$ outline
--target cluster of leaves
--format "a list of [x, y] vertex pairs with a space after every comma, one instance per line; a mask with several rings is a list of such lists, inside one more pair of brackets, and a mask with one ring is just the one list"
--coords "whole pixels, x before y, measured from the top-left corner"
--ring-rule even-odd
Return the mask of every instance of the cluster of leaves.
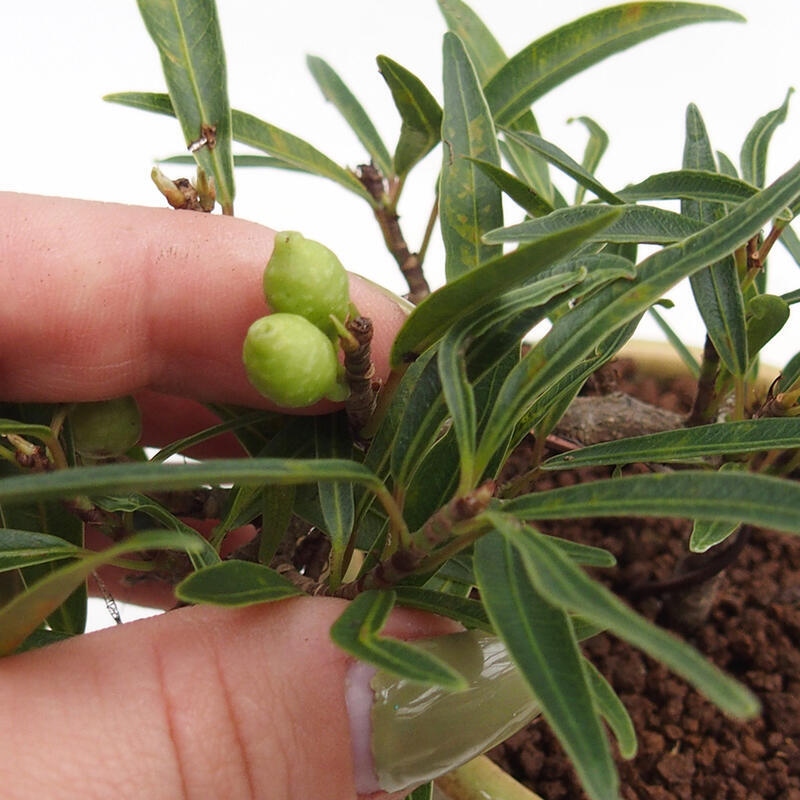
[[[800, 352], [786, 366], [770, 400], [770, 411], [755, 418], [747, 402], [763, 344], [781, 330], [800, 291], [779, 297], [766, 294], [764, 257], [777, 239], [800, 261], [800, 244], [788, 225], [800, 202], [800, 163], [766, 186], [765, 167], [769, 137], [786, 115], [788, 101], [759, 120], [744, 140], [740, 168], [712, 148], [699, 111], [689, 106], [682, 168], [612, 192], [593, 175], [608, 139], [595, 121], [584, 119], [590, 137], [581, 163], [541, 136], [532, 108], [539, 98], [582, 69], [654, 35], [691, 23], [741, 19], [723, 8], [687, 3], [634, 3], [597, 12], [543, 36], [509, 59], [481, 20], [460, 0], [437, 0], [446, 22], [442, 103], [410, 70], [382, 55], [377, 60], [402, 120], [397, 145], [391, 154], [364, 109], [334, 70], [320, 58], [308, 59], [312, 74], [364, 145], [380, 189], [290, 133], [228, 106], [223, 48], [213, 1], [188, 0], [167, 4], [138, 0], [143, 16], [162, 57], [169, 94], [123, 93], [108, 99], [178, 117], [198, 168], [213, 178], [224, 213], [233, 213], [235, 163], [297, 169], [330, 179], [364, 199], [381, 225], [394, 218], [408, 173], [435, 148], [443, 145], [436, 211], [445, 246], [447, 283], [414, 308], [391, 351], [394, 377], [384, 390], [367, 449], [354, 446], [342, 415], [302, 418], [216, 407], [221, 424], [140, 461], [80, 467], [59, 409], [6, 408], [0, 560], [9, 600], [0, 610], [0, 651], [82, 631], [85, 618], [85, 579], [103, 562], [144, 569], [150, 562], [130, 561], [130, 553], [167, 549], [187, 552], [193, 571], [175, 590], [181, 600], [234, 606], [278, 600], [301, 590], [271, 567], [293, 514], [324, 532], [332, 547], [326, 590], [355, 598], [331, 632], [338, 643], [359, 658], [419, 681], [459, 688], [462, 677], [412, 645], [385, 640], [380, 629], [394, 604], [428, 609], [502, 637], [594, 799], [617, 797], [617, 778], [603, 721], [613, 730], [625, 755], [635, 752], [635, 736], [619, 699], [580, 653], [580, 637], [608, 628], [668, 665], [730, 714], [746, 717], [757, 709], [755, 698], [678, 639], [643, 619], [582, 570], [614, 563], [609, 553], [542, 534], [535, 521], [600, 516], [681, 516], [696, 520], [691, 546], [700, 552], [724, 540], [743, 523], [800, 534], [800, 484], [790, 479], [800, 446]], [[533, 465], [539, 471], [641, 462], [671, 465], [668, 470], [513, 496], [494, 483], [508, 455], [530, 430], [544, 442], [589, 376], [615, 355], [667, 290], [688, 278], [709, 336], [702, 364], [681, 349], [703, 388], [689, 428], [583, 448]], [[211, 541], [204, 540], [149, 494], [153, 492], [232, 484]], [[252, 459], [165, 464], [167, 457], [224, 431], [234, 431]], [[219, 548], [229, 531], [250, 521], [260, 526], [257, 560], [220, 559]], [[99, 517], [131, 535], [100, 555], [83, 550], [82, 524]], [[57, 450], [64, 466], [42, 474], [20, 467], [20, 444], [34, 442], [51, 461]], [[550, 330], [523, 354], [519, 345], [530, 328], [547, 319]], [[552, 178], [553, 170], [575, 182], [575, 201], [569, 204]], [[521, 206], [522, 223], [504, 226], [503, 197]], [[233, 156], [234, 140], [266, 154]], [[639, 244], [660, 246], [637, 263]], [[678, 212], [651, 203], [679, 199]], [[716, 420], [731, 397], [733, 409], [725, 421]]]

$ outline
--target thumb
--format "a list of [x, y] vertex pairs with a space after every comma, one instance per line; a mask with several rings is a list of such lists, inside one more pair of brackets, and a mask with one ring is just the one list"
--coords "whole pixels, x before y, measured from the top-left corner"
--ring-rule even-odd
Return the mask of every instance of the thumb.
[[[257, 798], [352, 800], [356, 796], [350, 728], [344, 691], [351, 659], [331, 642], [328, 629], [344, 608], [341, 600], [298, 598], [279, 603], [236, 610], [193, 607], [68, 640], [59, 644], [0, 660], [0, 700], [5, 728], [0, 756], [4, 799], [111, 797], [138, 796], [152, 799]], [[405, 639], [445, 632], [451, 628], [447, 621], [399, 609], [391, 618], [386, 632]], [[374, 797], [404, 797], [404, 792]]]

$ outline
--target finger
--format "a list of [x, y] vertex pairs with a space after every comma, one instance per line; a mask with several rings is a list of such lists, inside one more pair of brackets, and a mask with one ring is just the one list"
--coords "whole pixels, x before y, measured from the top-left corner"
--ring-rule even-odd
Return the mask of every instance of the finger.
[[[36, 797], [64, 800], [73, 798], [127, 796], [133, 786], [137, 797], [168, 800], [216, 797], [351, 800], [356, 796], [350, 727], [345, 700], [345, 683], [350, 661], [330, 640], [328, 630], [344, 606], [337, 600], [305, 598], [241, 610], [190, 608], [73, 639], [58, 645], [0, 661], [0, 701], [6, 733], [0, 759], [4, 798], [18, 800]], [[447, 632], [448, 622], [402, 611], [390, 619], [390, 634], [408, 638]]]
[[[241, 362], [241, 346], [249, 324], [265, 312], [260, 279], [273, 245], [274, 231], [244, 220], [204, 214], [5, 193], [0, 193], [0, 213], [5, 231], [0, 252], [0, 273], [4, 294], [4, 312], [0, 319], [3, 398], [18, 401], [78, 401], [107, 398], [147, 388], [204, 401], [258, 406], [266, 405], [247, 381]], [[374, 355], [378, 375], [385, 378], [390, 340], [404, 318], [402, 309], [377, 287], [353, 277], [352, 297], [362, 314], [372, 317], [375, 325]]]

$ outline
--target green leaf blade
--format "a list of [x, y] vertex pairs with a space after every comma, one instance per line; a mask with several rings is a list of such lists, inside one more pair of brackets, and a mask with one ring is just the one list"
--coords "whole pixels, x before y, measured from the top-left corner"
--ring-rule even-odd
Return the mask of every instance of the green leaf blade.
[[307, 65], [325, 98], [335, 106], [367, 151], [373, 162], [385, 177], [391, 175], [391, 157], [375, 126], [363, 107], [333, 68], [322, 58], [315, 56], [307, 56]]
[[611, 204], [622, 204], [623, 200], [602, 185], [583, 165], [578, 163], [560, 148], [537, 134], [531, 132], [510, 130], [505, 131], [506, 137], [533, 151], [541, 156], [554, 166], [575, 180], [582, 188], [587, 189], [595, 193], [599, 199]]
[[[318, 483], [319, 501], [320, 507], [331, 544], [331, 585], [335, 588], [342, 579], [344, 568], [343, 559], [352, 535], [355, 523], [355, 507], [353, 483], [335, 481]], [[352, 443], [346, 425], [346, 420], [343, 414], [331, 414], [314, 418], [314, 433], [317, 458], [345, 458], [352, 455]]]
[[[707, 333], [726, 368], [735, 376], [743, 377], [748, 368], [748, 348], [745, 319], [744, 302], [733, 255], [729, 255], [690, 276], [690, 282], [697, 307], [706, 326]], [[713, 171], [715, 167], [715, 160], [704, 122], [697, 107], [690, 103], [686, 115], [686, 131], [683, 162], [683, 168]], [[681, 210], [684, 215], [706, 225], [715, 222], [724, 217], [725, 209], [721, 203], [684, 199], [681, 203]]]
[[704, 228], [686, 239], [653, 254], [639, 264], [637, 277], [632, 280], [619, 279], [610, 283], [556, 320], [550, 330], [509, 375], [496, 403], [478, 450], [478, 463], [487, 463], [500, 434], [515, 422], [520, 394], [524, 393], [531, 401], [563, 377], [597, 347], [597, 331], [618, 331], [634, 321], [679, 281], [707, 265], [723, 258], [756, 234], [765, 223], [787, 206], [800, 194], [800, 162], [769, 187], [738, 206], [720, 221]]
[[185, 603], [206, 604], [228, 607], [245, 607], [251, 605], [277, 601], [302, 594], [300, 590], [289, 582], [286, 578], [264, 565], [235, 559], [231, 559], [197, 571], [186, 577], [175, 589], [176, 596]]
[[657, 200], [682, 199], [733, 204], [737, 204], [752, 197], [759, 189], [737, 178], [704, 169], [683, 169], [653, 175], [638, 184], [627, 186], [615, 193], [626, 202], [636, 202], [642, 200]]
[[490, 515], [499, 533], [486, 535], [477, 542], [475, 550], [475, 568], [482, 599], [492, 622], [533, 691], [545, 717], [569, 754], [590, 798], [617, 798], [618, 779], [607, 740], [596, 711], [574, 632], [565, 611], [546, 600], [530, 580], [522, 558], [513, 543], [524, 534], [518, 524], [499, 515]]
[[725, 712], [737, 718], [750, 718], [758, 712], [759, 704], [754, 695], [707, 660], [697, 651], [670, 633], [658, 627], [636, 613], [609, 591], [572, 564], [551, 545], [546, 536], [536, 535], [520, 540], [524, 561], [528, 572], [536, 586], [549, 600], [606, 628], [621, 638], [648, 653], [684, 678]]
[[446, 33], [444, 41], [444, 107], [442, 123], [442, 137], [445, 142], [439, 192], [440, 223], [446, 254], [445, 270], [448, 282], [474, 269], [486, 261], [501, 254], [501, 248], [485, 244], [482, 239], [484, 233], [502, 225], [501, 193], [496, 184], [468, 159], [479, 159], [500, 166], [500, 158], [493, 122], [478, 79], [463, 44], [453, 33]]
[[447, 331], [456, 315], [468, 315], [508, 290], [531, 278], [575, 249], [595, 233], [611, 223], [619, 213], [612, 208], [566, 230], [549, 235], [532, 244], [500, 257], [464, 275], [433, 293], [413, 310], [395, 340], [391, 354], [391, 362], [395, 367], [419, 354]]
[[456, 690], [466, 688], [464, 678], [439, 658], [411, 644], [379, 635], [396, 600], [394, 592], [366, 591], [356, 597], [332, 626], [330, 631], [333, 641], [352, 656], [391, 674], [428, 685], [441, 686]]
[[514, 121], [537, 99], [572, 76], [610, 56], [656, 35], [689, 24], [712, 21], [743, 21], [739, 14], [714, 6], [676, 2], [670, 3], [643, 2], [617, 6], [587, 15], [544, 36], [524, 48], [497, 71], [486, 87], [486, 95], [498, 125], [506, 125]]
[[[373, 199], [355, 175], [335, 162], [312, 145], [296, 136], [250, 114], [234, 109], [231, 111], [233, 136], [236, 141], [267, 153], [279, 161], [282, 168], [292, 168], [331, 180], [373, 204]], [[162, 115], [175, 116], [174, 108], [168, 95], [148, 92], [121, 92], [104, 96], [104, 100]]]
[[[702, 226], [686, 216], [656, 207], [630, 204], [612, 207], [619, 210], [619, 216], [609, 225], [592, 236], [590, 241], [618, 243], [655, 244], [670, 245], [701, 230]], [[535, 241], [544, 236], [562, 230], [567, 230], [576, 224], [601, 216], [609, 206], [591, 204], [558, 209], [548, 216], [529, 220], [487, 233], [485, 240], [498, 243], [513, 242], [525, 243]]]
[[48, 562], [77, 557], [85, 552], [80, 546], [54, 535], [31, 531], [2, 528], [0, 532], [0, 572], [2, 572]]
[[685, 517], [745, 523], [795, 534], [800, 533], [800, 483], [754, 473], [681, 471], [676, 473], [650, 474], [604, 480], [561, 488], [511, 500], [504, 506], [505, 510], [524, 519], [574, 519], [595, 516], [640, 516]]
[[373, 200], [364, 186], [352, 172], [342, 167], [309, 143], [292, 134], [250, 114], [233, 110], [233, 125], [234, 137], [237, 141], [265, 152], [297, 168], [318, 176], [329, 179], [373, 204]]
[[461, 0], [437, 0], [441, 12], [451, 32], [458, 36], [463, 43], [474, 65], [481, 84], [485, 85], [507, 60], [506, 56], [502, 48], [488, 28], [469, 6]]
[[49, 572], [0, 609], [0, 656], [14, 652], [43, 621], [48, 618], [72, 595], [85, 584], [87, 577], [99, 567], [127, 553], [156, 549], [177, 549], [190, 553], [198, 550], [197, 538], [186, 536], [175, 531], [143, 531], [99, 553], [94, 553], [78, 559], [71, 563]]
[[467, 376], [465, 359], [467, 326], [457, 324], [443, 338], [439, 348], [437, 362], [443, 393], [449, 412], [458, 445], [461, 474], [461, 489], [466, 492], [473, 488], [477, 476], [474, 475], [474, 460], [477, 431], [477, 415], [474, 392]]
[[773, 135], [777, 129], [786, 119], [790, 97], [794, 90], [789, 88], [782, 105], [759, 118], [747, 135], [743, 144], [740, 155], [740, 164], [744, 180], [760, 188], [764, 186], [766, 181], [766, 165], [769, 146]]
[[[186, 0], [180, 3], [165, 0], [146, 2], [139, 0], [138, 6], [146, 27], [158, 49], [170, 96], [185, 137], [187, 147], [205, 137], [207, 141], [194, 152], [198, 165], [215, 178], [217, 196], [226, 213], [232, 213], [235, 193], [231, 144], [232, 132], [231, 112], [227, 93], [226, 62], [215, 4], [209, 0]], [[214, 133], [208, 137], [207, 130]]]
[[380, 72], [386, 81], [402, 121], [401, 131], [392, 162], [394, 173], [401, 179], [441, 141], [442, 110], [439, 104], [420, 79], [404, 67], [386, 56], [378, 56], [377, 61]]
[[701, 460], [707, 457], [800, 447], [800, 419], [786, 418], [760, 418], [711, 424], [606, 442], [549, 458], [541, 465], [544, 470], [573, 469], [579, 467], [605, 465], [620, 465], [638, 462], [661, 463]]

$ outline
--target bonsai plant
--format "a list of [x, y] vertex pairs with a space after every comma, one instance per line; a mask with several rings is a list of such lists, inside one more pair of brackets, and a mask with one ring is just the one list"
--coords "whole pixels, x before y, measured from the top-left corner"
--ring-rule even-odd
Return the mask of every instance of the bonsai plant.
[[[746, 526], [800, 533], [799, 442], [800, 353], [789, 361], [766, 393], [754, 393], [761, 348], [783, 329], [798, 292], [777, 296], [767, 293], [766, 257], [778, 242], [797, 260], [800, 246], [789, 224], [800, 197], [800, 163], [768, 185], [765, 166], [770, 136], [786, 115], [788, 102], [759, 118], [746, 136], [739, 165], [714, 151], [698, 108], [687, 108], [683, 164], [613, 191], [594, 177], [607, 137], [597, 122], [583, 118], [589, 141], [580, 161], [541, 135], [532, 108], [542, 95], [611, 54], [685, 24], [740, 19], [734, 12], [695, 3], [635, 3], [600, 11], [543, 36], [509, 59], [482, 21], [460, 0], [438, 0], [445, 20], [442, 101], [407, 67], [381, 55], [377, 61], [400, 117], [398, 141], [391, 151], [350, 88], [325, 60], [308, 59], [314, 78], [357, 135], [367, 155], [352, 170], [269, 122], [229, 107], [222, 40], [213, 1], [162, 3], [139, 0], [142, 17], [161, 55], [169, 94], [126, 92], [107, 99], [178, 118], [189, 154], [168, 161], [197, 168], [191, 179], [168, 177], [155, 167], [152, 177], [173, 208], [234, 214], [236, 165], [299, 170], [330, 180], [362, 199], [405, 279], [412, 308], [392, 347], [392, 378], [383, 386], [374, 385], [370, 355], [371, 320], [362, 317], [345, 292], [344, 268], [327, 248], [294, 232], [282, 233], [264, 273], [265, 310], [243, 343], [243, 365], [255, 386], [281, 407], [311, 406], [325, 397], [343, 404], [339, 411], [299, 416], [214, 406], [221, 423], [151, 454], [135, 449], [135, 407], [125, 398], [96, 406], [8, 407], [3, 422], [5, 470], [0, 496], [7, 526], [0, 543], [9, 599], [0, 612], [0, 646], [5, 654], [83, 631], [87, 578], [104, 563], [158, 573], [173, 583], [177, 601], [235, 606], [276, 601], [302, 593], [335, 595], [352, 600], [330, 634], [345, 651], [393, 677], [457, 692], [467, 686], [461, 665], [432, 645], [399, 643], [380, 634], [395, 604], [433, 611], [501, 643], [522, 682], [520, 706], [534, 704], [568, 750], [589, 798], [618, 797], [618, 782], [604, 721], [626, 756], [635, 752], [635, 736], [622, 703], [580, 650], [579, 641], [606, 628], [658, 659], [735, 717], [757, 714], [756, 698], [678, 638], [638, 615], [583, 568], [612, 566], [611, 553], [541, 532], [539, 521], [610, 516], [686, 517], [695, 520], [688, 548], [712, 554]], [[588, 378], [617, 355], [644, 314], [655, 314], [666, 290], [688, 279], [708, 333], [700, 361], [670, 335], [698, 382], [694, 405], [684, 423], [656, 433], [637, 417], [632, 433], [604, 430], [596, 443], [551, 456], [548, 447]], [[438, 147], [442, 171], [431, 193], [430, 225], [419, 245], [408, 243], [399, 216], [404, 187], [419, 163]], [[249, 458], [173, 464], [167, 458], [229, 431], [235, 433]], [[173, 492], [192, 489], [219, 500], [210, 540], [188, 527]], [[587, 465], [612, 465], [621, 473], [590, 483], [542, 490], [540, 475]], [[425, 254], [437, 223], [444, 243], [447, 284], [434, 289], [425, 276]], [[430, 797], [433, 775], [394, 775], [376, 739], [374, 747], [383, 789], [424, 781], [414, 798]], [[100, 521], [117, 542], [100, 554], [83, 549], [85, 521]], [[220, 555], [230, 532], [248, 522], [256, 526], [256, 539], [227, 558]], [[532, 431], [534, 446], [525, 468], [509, 476], [509, 455]], [[31, 524], [32, 504], [53, 518], [45, 529]], [[656, 465], [648, 472], [628, 476], [625, 465]], [[531, 328], [550, 325], [538, 341], [525, 341]], [[559, 187], [566, 176], [575, 188], [572, 202]], [[234, 142], [261, 152], [236, 156]], [[679, 201], [676, 211], [653, 202]], [[504, 200], [515, 204], [510, 225]]]

